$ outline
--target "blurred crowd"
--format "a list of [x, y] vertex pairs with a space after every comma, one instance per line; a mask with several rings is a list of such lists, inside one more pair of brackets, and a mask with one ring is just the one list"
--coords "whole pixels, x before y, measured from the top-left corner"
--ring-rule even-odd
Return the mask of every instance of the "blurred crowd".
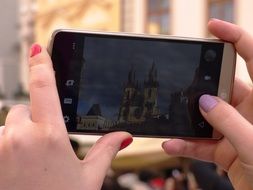
[[[110, 170], [107, 175], [102, 186], [102, 190], [234, 190], [229, 180], [225, 171], [213, 164], [201, 161], [191, 160], [187, 166], [172, 168], [157, 169], [157, 170], [146, 168], [142, 170], [122, 172]], [[79, 143], [71, 139], [71, 143], [74, 150], [79, 158], [81, 159], [84, 157], [84, 153], [81, 152]], [[8, 112], [8, 107], [3, 107], [0, 112], [0, 125], [4, 125], [4, 120]]]
[[133, 172], [129, 172], [118, 175], [113, 175], [113, 172], [110, 172], [105, 179], [103, 185], [102, 190], [234, 190], [225, 172], [213, 164], [193, 160], [190, 165], [190, 170], [186, 171], [182, 168], [170, 168], [158, 171], [149, 170], [147, 169], [139, 171]]
[[[132, 171], [122, 172], [110, 170], [104, 181], [102, 188], [102, 190], [234, 190], [229, 180], [225, 171], [213, 164], [201, 161], [191, 160], [186, 168], [185, 166], [175, 168], [171, 168], [157, 169], [157, 170], [146, 168], [143, 170]], [[72, 147], [79, 158], [82, 159], [85, 153], [81, 152], [79, 143], [73, 140], [71, 140]], [[0, 125], [4, 125], [4, 122], [9, 109], [6, 107], [4, 105], [0, 111]]]
[[[102, 190], [234, 190], [229, 180], [226, 172], [219, 167], [214, 164], [206, 162], [194, 160], [190, 160], [187, 164], [181, 167], [177, 167], [158, 169], [151, 169], [147, 168], [140, 170], [119, 171], [111, 169], [108, 173], [103, 183]], [[80, 145], [75, 141], [71, 139], [71, 143], [74, 150], [79, 158], [83, 160], [84, 154], [80, 152]]]

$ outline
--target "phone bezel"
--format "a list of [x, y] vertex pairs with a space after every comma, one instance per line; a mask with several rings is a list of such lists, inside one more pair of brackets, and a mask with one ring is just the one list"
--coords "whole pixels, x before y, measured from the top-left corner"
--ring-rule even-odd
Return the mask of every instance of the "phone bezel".
[[[236, 52], [234, 47], [231, 43], [219, 40], [219, 39], [196, 38], [188, 37], [184, 37], [165, 35], [153, 35], [141, 34], [120, 32], [112, 32], [90, 31], [85, 30], [63, 29], [59, 29], [54, 31], [48, 44], [48, 51], [51, 56], [54, 43], [54, 40], [57, 34], [61, 32], [79, 33], [88, 34], [93, 34], [107, 36], [119, 36], [124, 37], [143, 38], [172, 40], [187, 41], [192, 42], [190, 41], [202, 42], [219, 43], [223, 43], [224, 45], [220, 78], [218, 88], [218, 96], [230, 104], [232, 94], [234, 77], [235, 72], [236, 58]], [[213, 134], [211, 138], [201, 137], [191, 137], [169, 136], [145, 135], [137, 135], [133, 134], [134, 136], [141, 137], [145, 137], [168, 138], [172, 138], [195, 139], [203, 139], [218, 140], [222, 138], [222, 134], [214, 129]], [[98, 135], [102, 135], [107, 132], [99, 131], [95, 133], [83, 131], [85, 132], [67, 132], [70, 134], [81, 134]]]

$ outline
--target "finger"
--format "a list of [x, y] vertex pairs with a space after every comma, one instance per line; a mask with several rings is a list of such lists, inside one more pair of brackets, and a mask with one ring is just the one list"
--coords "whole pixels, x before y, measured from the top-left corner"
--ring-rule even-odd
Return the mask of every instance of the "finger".
[[31, 121], [31, 115], [29, 107], [25, 105], [16, 105], [11, 108], [7, 115], [5, 123], [6, 128], [10, 128], [15, 127], [19, 128], [25, 124], [27, 122]]
[[132, 141], [132, 137], [129, 133], [125, 132], [114, 132], [105, 135], [99, 139], [96, 143], [90, 150], [87, 154], [84, 160], [85, 165], [85, 170], [86, 172], [95, 171], [100, 171], [93, 177], [92, 182], [94, 179], [94, 183], [98, 183], [99, 181], [103, 181], [107, 171], [111, 165], [112, 160], [114, 159], [118, 151], [124, 148], [129, 145]]
[[0, 126], [0, 138], [2, 136], [4, 132], [5, 126]]
[[250, 86], [241, 81], [239, 78], [235, 77], [235, 79], [234, 83], [232, 96], [231, 105], [233, 105], [233, 107], [236, 107], [238, 105], [250, 94], [251, 90]]
[[246, 62], [247, 68], [250, 76], [253, 81], [253, 56], [252, 52], [253, 46], [253, 38], [248, 33], [243, 30], [238, 26], [231, 23], [230, 23], [216, 19], [211, 19], [208, 24], [208, 27], [209, 31], [217, 37], [225, 41], [228, 41], [234, 44], [236, 49], [239, 54]]
[[253, 100], [253, 93], [250, 86], [242, 82], [239, 78], [235, 78], [234, 86], [233, 89], [231, 105], [236, 108], [237, 111], [246, 119], [253, 124], [253, 114], [252, 110]]
[[56, 84], [51, 60], [45, 48], [42, 48], [38, 45], [33, 45], [31, 49], [31, 56], [29, 60], [30, 76], [30, 98], [31, 102], [32, 120], [35, 122], [49, 123], [53, 123], [57, 121], [62, 121], [62, 115]]
[[[212, 153], [214, 149], [215, 149], [217, 145], [215, 141], [195, 141], [191, 140], [175, 139], [170, 139], [170, 140], [163, 142], [162, 146], [166, 153], [173, 155], [181, 156], [185, 156], [193, 158], [197, 158], [203, 160], [210, 161], [212, 157]], [[198, 147], [203, 147], [203, 146], [207, 147], [204, 150]]]
[[[233, 161], [236, 154], [235, 150], [231, 145], [226, 139], [223, 139], [219, 141], [207, 140], [192, 140], [174, 139], [170, 139], [170, 140], [163, 142], [162, 147], [167, 154], [171, 155], [180, 156], [193, 158], [196, 159], [210, 162], [214, 162], [219, 165], [221, 166], [226, 170], [227, 170]], [[224, 154], [224, 150], [226, 150], [226, 154]]]
[[202, 114], [209, 123], [217, 130], [223, 134], [234, 147], [238, 153], [241, 158], [247, 163], [252, 162], [253, 156], [247, 155], [249, 150], [253, 149], [253, 142], [252, 138], [253, 134], [253, 126], [243, 117], [231, 106], [222, 100], [209, 95], [202, 95], [199, 100], [200, 110]]

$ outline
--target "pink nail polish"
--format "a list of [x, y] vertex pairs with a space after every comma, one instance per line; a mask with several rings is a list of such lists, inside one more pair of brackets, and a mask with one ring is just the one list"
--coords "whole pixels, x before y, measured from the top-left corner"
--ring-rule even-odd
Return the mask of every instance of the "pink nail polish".
[[120, 150], [121, 150], [125, 148], [130, 144], [132, 143], [133, 139], [132, 137], [126, 139], [121, 143]]
[[36, 44], [32, 45], [32, 46], [30, 50], [30, 57], [33, 57], [38, 54], [41, 53], [41, 52], [42, 49], [40, 45]]

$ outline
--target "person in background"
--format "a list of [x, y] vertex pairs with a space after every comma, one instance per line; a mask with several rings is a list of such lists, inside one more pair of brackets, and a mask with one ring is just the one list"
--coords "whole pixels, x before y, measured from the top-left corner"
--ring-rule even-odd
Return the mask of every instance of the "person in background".
[[227, 176], [220, 169], [218, 174], [217, 169], [220, 167], [216, 167], [216, 165], [215, 164], [201, 161], [194, 160], [191, 165], [191, 170], [194, 175], [197, 182], [199, 186], [202, 190], [233, 190], [232, 184], [230, 182]]
[[124, 174], [122, 174], [118, 177], [118, 181], [121, 186], [127, 188], [131, 190], [154, 190], [150, 186], [146, 181], [145, 179], [145, 181], [141, 180], [137, 174], [133, 172], [128, 172]]

